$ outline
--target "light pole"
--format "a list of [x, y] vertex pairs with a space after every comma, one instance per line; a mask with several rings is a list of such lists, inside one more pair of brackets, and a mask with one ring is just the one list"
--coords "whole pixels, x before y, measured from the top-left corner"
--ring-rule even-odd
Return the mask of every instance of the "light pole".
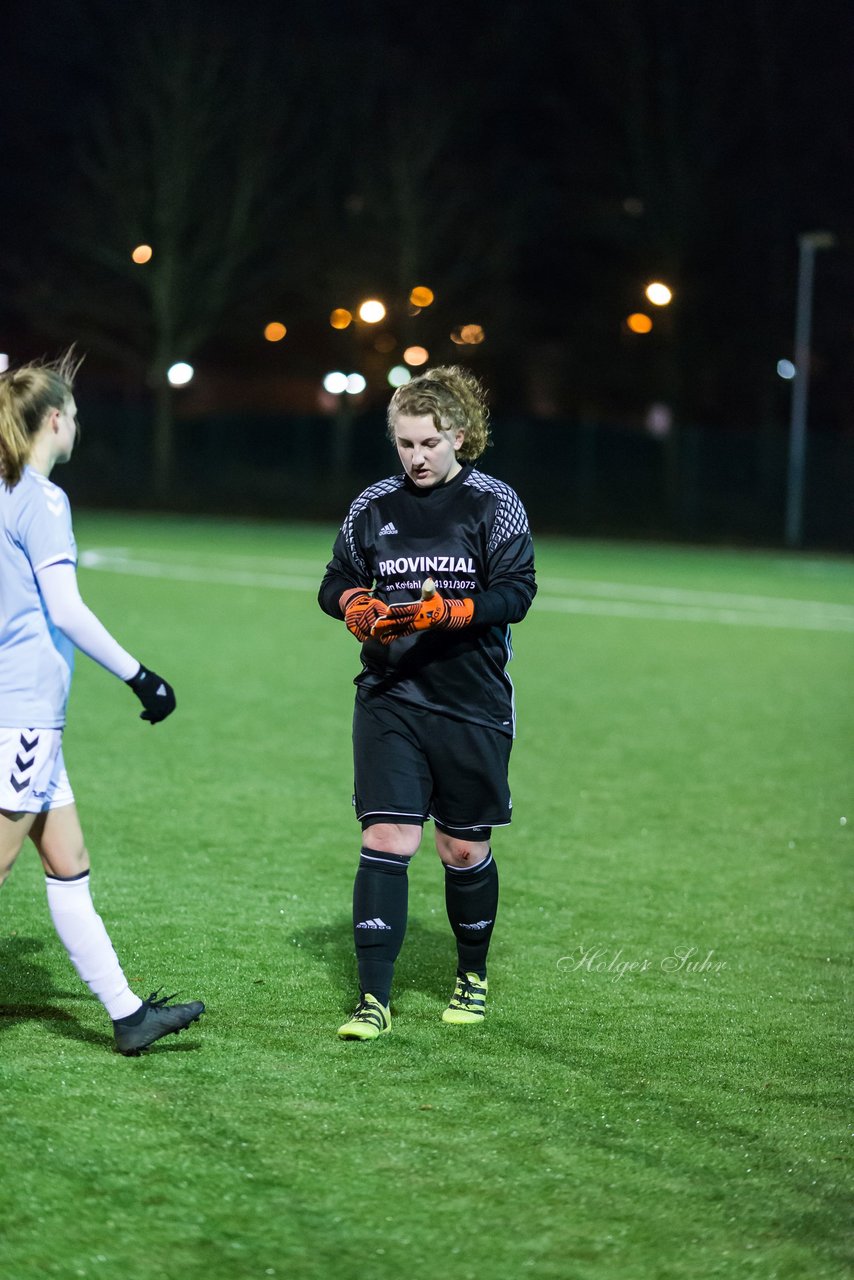
[[811, 319], [815, 252], [834, 247], [836, 240], [832, 233], [817, 231], [800, 234], [799, 239], [799, 266], [796, 307], [794, 363], [795, 367], [791, 407], [785, 529], [786, 546], [797, 547], [801, 545], [803, 530], [803, 501], [806, 449], [806, 435], [810, 355]]

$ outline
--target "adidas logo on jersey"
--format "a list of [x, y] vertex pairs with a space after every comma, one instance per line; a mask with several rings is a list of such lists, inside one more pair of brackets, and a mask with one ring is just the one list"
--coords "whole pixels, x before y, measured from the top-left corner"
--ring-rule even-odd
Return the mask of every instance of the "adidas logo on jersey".
[[381, 920], [381, 918], [377, 917], [357, 924], [356, 928], [361, 929], [368, 929], [391, 930], [391, 927]]
[[390, 521], [379, 530], [379, 536], [384, 536], [397, 535], [398, 531], [394, 523]]

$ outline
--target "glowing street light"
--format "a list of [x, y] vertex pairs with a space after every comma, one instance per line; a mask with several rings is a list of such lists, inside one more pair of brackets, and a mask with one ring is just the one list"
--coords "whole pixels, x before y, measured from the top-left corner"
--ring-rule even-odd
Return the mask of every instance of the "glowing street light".
[[133, 249], [131, 256], [134, 263], [139, 264], [144, 264], [150, 261], [153, 255], [153, 250], [151, 246], [147, 244], [140, 244]]
[[637, 334], [647, 334], [653, 329], [653, 323], [649, 316], [643, 313], [632, 313], [627, 317], [625, 322], [630, 331]]
[[336, 308], [331, 312], [329, 322], [332, 327], [337, 330], [342, 330], [347, 328], [352, 322], [352, 315], [350, 311], [344, 308]]
[[341, 395], [347, 390], [347, 375], [339, 371], [335, 371], [327, 374], [323, 380], [323, 386], [326, 391], [333, 395]]
[[793, 379], [796, 375], [796, 367], [793, 362], [787, 359], [782, 359], [777, 362], [776, 369], [777, 373], [780, 378], [788, 381]]
[[264, 336], [267, 341], [273, 343], [281, 341], [286, 336], [287, 330], [286, 326], [279, 322], [269, 322], [264, 329]]
[[412, 306], [418, 308], [422, 308], [430, 306], [434, 300], [434, 293], [429, 287], [423, 286], [417, 286], [411, 290], [409, 297], [409, 301]]
[[406, 363], [412, 366], [420, 366], [426, 363], [429, 358], [429, 353], [426, 348], [419, 346], [409, 346], [403, 353], [403, 358]]
[[386, 309], [383, 303], [376, 299], [370, 299], [363, 302], [359, 308], [359, 317], [366, 323], [374, 324], [379, 322], [386, 316]]
[[341, 395], [345, 393], [352, 395], [357, 395], [364, 391], [367, 384], [365, 378], [360, 373], [352, 373], [348, 375], [340, 371], [334, 371], [326, 375], [323, 380], [323, 388], [332, 395]]
[[405, 385], [411, 381], [411, 374], [409, 370], [401, 365], [396, 365], [391, 368], [387, 374], [387, 378], [389, 385], [395, 388]]
[[665, 284], [661, 282], [652, 282], [645, 288], [645, 295], [652, 304], [658, 306], [667, 306], [672, 300], [673, 294], [669, 287]]
[[189, 363], [183, 362], [176, 362], [167, 371], [167, 378], [170, 384], [174, 386], [180, 386], [187, 385], [192, 379], [194, 375], [194, 369]]
[[483, 342], [485, 338], [485, 334], [481, 325], [472, 323], [463, 325], [453, 330], [449, 336], [456, 345], [478, 345]]

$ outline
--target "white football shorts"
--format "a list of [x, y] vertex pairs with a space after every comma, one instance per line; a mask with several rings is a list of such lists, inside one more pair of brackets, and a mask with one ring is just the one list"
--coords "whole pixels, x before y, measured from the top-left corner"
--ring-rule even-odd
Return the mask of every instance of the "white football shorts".
[[21, 729], [0, 728], [0, 810], [18, 813], [40, 813], [75, 803], [64, 763], [62, 749], [62, 729]]

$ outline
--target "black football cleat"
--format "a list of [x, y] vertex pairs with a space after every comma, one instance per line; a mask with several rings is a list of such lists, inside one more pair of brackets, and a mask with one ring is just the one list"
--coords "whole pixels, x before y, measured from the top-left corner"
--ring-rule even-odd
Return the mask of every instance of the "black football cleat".
[[205, 1010], [204, 1003], [197, 1001], [181, 1004], [169, 1005], [167, 1001], [174, 999], [174, 995], [157, 999], [158, 993], [154, 991], [143, 1003], [142, 1008], [128, 1019], [113, 1021], [116, 1050], [126, 1056], [135, 1056], [159, 1039], [169, 1034], [176, 1034], [197, 1020]]

